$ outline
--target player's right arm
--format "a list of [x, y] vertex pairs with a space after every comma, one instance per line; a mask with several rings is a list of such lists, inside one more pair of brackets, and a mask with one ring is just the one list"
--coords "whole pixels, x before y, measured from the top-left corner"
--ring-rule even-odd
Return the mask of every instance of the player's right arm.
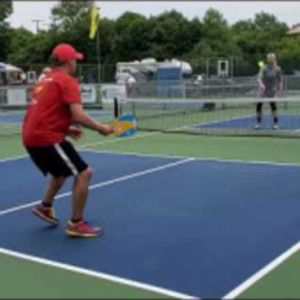
[[258, 75], [258, 79], [259, 89], [260, 91], [264, 92], [266, 88], [263, 82], [264, 72], [264, 68], [262, 68], [259, 73]]
[[84, 110], [82, 105], [81, 98], [80, 87], [78, 81], [69, 76], [65, 76], [59, 81], [62, 91], [62, 100], [64, 104], [69, 105], [72, 118], [73, 122], [77, 123], [85, 127], [89, 128], [98, 132], [101, 134], [106, 136], [114, 132], [112, 127], [96, 121], [96, 120], [87, 114]]
[[100, 134], [105, 135], [105, 136], [110, 134], [113, 133], [113, 128], [110, 126], [104, 124], [95, 120], [85, 112], [81, 104], [80, 104], [74, 103], [76, 104], [70, 104], [70, 108], [72, 116], [74, 122], [78, 123], [83, 126], [99, 132]]

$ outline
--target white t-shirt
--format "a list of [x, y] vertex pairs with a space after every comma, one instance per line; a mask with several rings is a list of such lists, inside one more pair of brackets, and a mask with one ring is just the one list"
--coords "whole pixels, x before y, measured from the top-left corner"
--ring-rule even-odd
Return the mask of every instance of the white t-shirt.
[[126, 84], [127, 86], [131, 86], [136, 83], [136, 81], [134, 77], [130, 76], [129, 75], [126, 79]]
[[38, 80], [38, 82], [40, 82], [44, 79], [46, 75], [42, 73], [39, 77]]

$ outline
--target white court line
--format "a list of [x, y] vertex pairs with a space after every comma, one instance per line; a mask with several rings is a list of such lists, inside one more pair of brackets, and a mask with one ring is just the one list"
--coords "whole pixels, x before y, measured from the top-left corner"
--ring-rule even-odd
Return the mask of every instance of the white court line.
[[100, 272], [98, 272], [82, 268], [76, 267], [71, 265], [49, 260], [35, 256], [28, 255], [21, 253], [1, 248], [0, 247], [0, 253], [13, 257], [32, 262], [37, 263], [51, 267], [69, 271], [84, 275], [89, 276], [96, 278], [105, 280], [116, 283], [144, 290], [149, 291], [163, 295], [172, 297], [180, 299], [200, 299], [195, 297], [166, 289], [135, 281], [115, 276]]
[[184, 159], [189, 158], [194, 160], [195, 161], [209, 161], [222, 163], [247, 164], [262, 165], [266, 165], [282, 167], [300, 167], [300, 163], [280, 163], [264, 161], [253, 161], [249, 160], [249, 161], [245, 160], [229, 159], [209, 158], [211, 157], [204, 158], [198, 157], [189, 157], [173, 155], [155, 154], [147, 154], [131, 152], [121, 152], [105, 150], [101, 150], [83, 149], [83, 152], [88, 152], [102, 154], [123, 155], [141, 157], [155, 158], [176, 159]]
[[[268, 265], [259, 271], [239, 286], [235, 289], [222, 298], [224, 299], [232, 299], [237, 297], [254, 284], [276, 268], [290, 257], [300, 250], [300, 241], [298, 243], [282, 254], [273, 261]], [[215, 161], [225, 163], [240, 163], [247, 164], [270, 165], [288, 167], [300, 167], [300, 164], [297, 165], [293, 164], [279, 163], [259, 162], [261, 161], [256, 162], [250, 161], [250, 162], [234, 160], [221, 160], [202, 158], [194, 158], [195, 161]], [[149, 157], [170, 158], [177, 159], [183, 158], [178, 156], [168, 156], [154, 155], [134, 153], [119, 153], [115, 152], [113, 154], [128, 155], [132, 156]], [[102, 153], [112, 153], [108, 151], [85, 150], [89, 152]]]
[[[184, 164], [190, 162], [194, 160], [193, 158], [185, 158], [185, 159], [167, 164], [157, 167], [138, 172], [111, 180], [92, 185], [89, 188], [89, 190], [93, 190], [99, 188], [100, 188], [114, 184], [120, 182], [135, 178], [149, 174], [164, 170]], [[1, 211], [0, 212], [0, 216], [2, 216], [31, 207], [41, 202], [40, 201], [36, 201], [22, 205], [11, 208]], [[58, 195], [55, 199], [59, 199], [72, 195], [72, 192], [69, 192]]]
[[4, 159], [2, 159], [1, 158], [0, 163], [11, 162], [11, 161], [23, 159], [28, 157], [28, 155], [23, 155], [21, 156], [17, 156]]
[[[248, 164], [269, 165], [273, 166], [292, 167], [300, 167], [300, 163], [285, 163], [266, 161], [245, 160], [231, 159], [224, 159], [212, 157], [189, 157], [177, 155], [154, 154], [147, 154], [132, 152], [119, 152], [107, 150], [99, 150], [85, 149], [83, 146], [85, 145], [79, 145], [75, 147], [80, 151], [86, 152], [110, 154], [115, 155], [128, 155], [142, 157], [156, 158], [177, 159], [182, 159], [191, 158], [195, 160], [202, 161], [210, 161], [224, 163], [233, 163]], [[5, 159], [0, 160], [0, 163], [8, 162], [21, 159], [28, 158], [28, 154], [23, 156], [13, 157]]]
[[[133, 139], [145, 137], [149, 137], [149, 136], [161, 134], [161, 132], [152, 132], [150, 133], [142, 134], [133, 136], [128, 138], [122, 138], [113, 140], [97, 142], [93, 143], [89, 143], [81, 145], [75, 145], [78, 150], [82, 149], [87, 152], [109, 153], [114, 154], [123, 155], [121, 154], [128, 155], [132, 155], [144, 157], [153, 157], [170, 158], [174, 158], [183, 159], [188, 157], [180, 156], [176, 156], [161, 154], [141, 154], [133, 152], [124, 152], [104, 151], [100, 151], [85, 149], [87, 147], [100, 145], [107, 144], [124, 141], [124, 142], [130, 139]], [[201, 158], [199, 157], [189, 157], [196, 160], [205, 161], [211, 161], [229, 163], [253, 164], [272, 165], [276, 166], [299, 167], [300, 163], [280, 163], [265, 161], [245, 160], [231, 159], [223, 159], [212, 157]], [[8, 162], [25, 158], [30, 157], [27, 155], [22, 156], [18, 156], [0, 160], [0, 163]]]
[[[145, 137], [151, 136], [157, 134], [159, 134], [159, 132], [150, 132], [152, 133], [140, 134], [131, 137], [125, 138], [121, 138], [112, 140], [97, 142], [84, 144], [82, 145], [75, 145], [77, 149], [78, 148], [84, 148], [92, 146], [101, 145], [119, 142], [123, 141], [124, 142], [128, 140]], [[27, 155], [22, 155], [24, 156], [20, 156], [12, 157], [4, 159], [0, 159], [0, 163], [8, 162], [25, 158], [30, 157]]]
[[[216, 124], [221, 123], [227, 123], [231, 121], [238, 120], [244, 120], [244, 119], [248, 120], [248, 119], [256, 116], [252, 114], [251, 115], [239, 116], [229, 118], [221, 120], [209, 121], [203, 123], [199, 123], [192, 126], [195, 127], [201, 127], [203, 126]], [[208, 127], [203, 127], [203, 128], [207, 129], [211, 129]], [[227, 129], [226, 126], [225, 129]]]
[[[261, 270], [255, 274], [231, 292], [224, 296], [224, 299], [231, 299], [236, 297], [270, 272], [298, 251], [300, 250], [300, 242], [299, 242], [277, 258], [272, 262]], [[188, 158], [186, 162], [193, 160], [206, 161], [212, 161], [228, 163], [256, 164], [271, 165], [278, 166], [299, 167], [300, 164], [284, 163], [279, 163], [260, 161], [255, 161], [233, 160], [228, 159], [206, 158]], [[106, 153], [118, 155], [131, 155], [145, 157], [168, 158], [179, 159], [183, 159], [187, 157], [166, 155], [156, 154], [145, 154], [125, 152], [124, 153], [108, 151], [100, 151], [84, 149], [85, 152]], [[41, 201], [37, 201], [21, 206], [17, 207], [4, 211], [0, 212], [0, 216], [31, 207]], [[119, 178], [116, 182], [118, 182], [139, 176], [143, 176], [142, 172], [130, 175]], [[0, 163], [5, 162], [26, 158], [28, 156], [21, 156], [0, 160]], [[98, 186], [90, 186], [91, 189], [107, 185], [113, 184], [113, 181], [114, 180], [98, 184]], [[58, 196], [57, 199], [65, 197], [70, 195], [72, 193], [67, 193]], [[173, 296], [183, 299], [186, 299], [185, 295], [177, 294], [177, 296]], [[0, 252], [6, 251], [12, 253], [12, 251], [4, 250], [0, 248]], [[144, 172], [152, 173], [150, 168], [150, 170]], [[100, 143], [95, 143], [93, 145], [97, 145]], [[119, 139], [123, 141], [126, 139]], [[144, 137], [144, 135], [138, 137]], [[113, 140], [108, 142], [114, 142]], [[157, 291], [157, 288], [153, 288]], [[51, 264], [54, 266], [52, 261]], [[171, 296], [171, 294], [167, 294]], [[23, 256], [22, 254], [19, 255]], [[69, 267], [73, 268], [72, 266]]]
[[[118, 277], [102, 273], [74, 267], [70, 265], [62, 264], [55, 262], [43, 259], [36, 257], [26, 255], [8, 250], [0, 248], [0, 253], [2, 253], [28, 260], [67, 270], [72, 271], [99, 278], [108, 280], [137, 288], [139, 288], [169, 296], [180, 299], [197, 299], [194, 297], [165, 289], [149, 285]], [[89, 187], [89, 190], [100, 188], [114, 184], [120, 182], [145, 175], [164, 170], [184, 164], [194, 160], [191, 158], [186, 159], [164, 165], [121, 177], [119, 178], [96, 184]], [[0, 216], [2, 216], [31, 207], [41, 201], [36, 201], [28, 204], [19, 206], [9, 209], [0, 212]], [[72, 192], [68, 192], [57, 196], [55, 199], [63, 198], [68, 196], [72, 194]]]
[[270, 263], [264, 267], [259, 271], [252, 276], [236, 288], [223, 297], [222, 299], [233, 299], [237, 297], [252, 286], [258, 281], [264, 277], [272, 271], [289, 258], [293, 255], [300, 250], [300, 241], [293, 246], [285, 252], [283, 253], [275, 259]]

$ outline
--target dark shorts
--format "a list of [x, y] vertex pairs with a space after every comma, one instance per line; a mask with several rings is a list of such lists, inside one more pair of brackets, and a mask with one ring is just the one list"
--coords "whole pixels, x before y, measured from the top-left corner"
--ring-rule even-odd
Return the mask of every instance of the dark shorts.
[[[259, 112], [263, 111], [262, 110], [263, 104], [262, 102], [258, 103], [257, 103], [256, 107], [256, 111]], [[272, 110], [273, 111], [277, 111], [277, 106], [275, 102], [270, 102], [269, 104]]]
[[52, 146], [40, 147], [27, 147], [27, 150], [31, 158], [35, 164], [40, 170], [44, 175], [51, 174], [54, 178], [63, 177], [76, 176], [84, 171], [88, 168], [88, 164], [83, 160], [70, 142], [66, 141]]
[[[257, 112], [261, 112], [262, 111], [263, 103], [264, 102], [260, 102], [256, 104], [256, 110]], [[275, 93], [270, 93], [272, 94], [268, 93], [270, 94], [264, 94], [263, 93], [262, 98], [273, 98], [275, 97]], [[272, 111], [276, 111], [277, 110], [277, 106], [275, 102], [269, 102], [270, 108], [271, 106]]]

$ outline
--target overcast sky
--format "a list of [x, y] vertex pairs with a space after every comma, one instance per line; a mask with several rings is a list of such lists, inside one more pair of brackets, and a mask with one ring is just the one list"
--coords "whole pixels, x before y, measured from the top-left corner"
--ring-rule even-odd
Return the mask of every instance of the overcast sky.
[[[277, 2], [225, 2], [214, 2], [210, 1], [196, 2], [189, 2], [185, 1], [179, 2], [159, 2], [141, 1], [137, 2], [123, 1], [97, 1], [100, 8], [101, 6], [102, 15], [109, 18], [115, 19], [126, 11], [130, 11], [140, 13], [147, 16], [159, 14], [167, 10], [175, 9], [183, 13], [186, 17], [190, 18], [197, 17], [202, 18], [208, 8], [212, 7], [221, 11], [230, 24], [242, 19], [246, 19], [253, 18], [255, 14], [262, 11], [274, 14], [280, 20], [285, 22], [290, 26], [300, 22], [300, 2], [291, 2], [287, 1]], [[50, 21], [51, 9], [58, 1], [14, 1], [14, 12], [9, 21], [13, 27], [23, 26], [30, 30], [34, 31], [36, 26], [31, 20], [38, 19], [44, 20], [44, 24], [40, 24], [41, 28], [46, 28]]]

